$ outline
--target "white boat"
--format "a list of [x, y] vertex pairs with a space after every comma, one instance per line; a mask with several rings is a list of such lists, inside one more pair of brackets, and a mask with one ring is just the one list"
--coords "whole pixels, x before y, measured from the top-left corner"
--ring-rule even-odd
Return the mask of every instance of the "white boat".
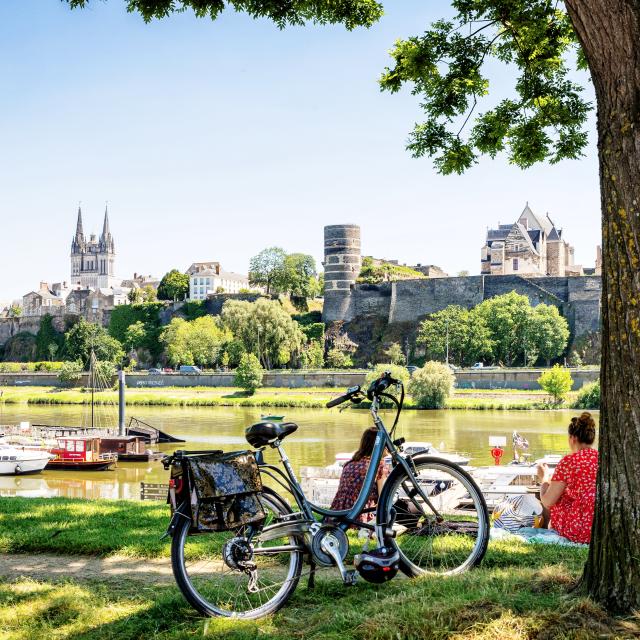
[[0, 446], [0, 475], [18, 475], [41, 472], [49, 461], [53, 456], [46, 451], [38, 449], [21, 448], [12, 446]]

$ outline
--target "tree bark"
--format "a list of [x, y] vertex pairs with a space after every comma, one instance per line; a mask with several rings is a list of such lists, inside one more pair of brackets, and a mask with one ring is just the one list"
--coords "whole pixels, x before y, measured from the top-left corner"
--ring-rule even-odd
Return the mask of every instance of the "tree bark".
[[598, 147], [600, 171], [603, 252], [601, 400], [599, 444], [600, 462], [592, 541], [583, 580], [590, 595], [611, 611], [626, 612], [640, 608], [640, 0], [566, 0], [567, 10], [586, 54], [595, 88], [598, 110]]

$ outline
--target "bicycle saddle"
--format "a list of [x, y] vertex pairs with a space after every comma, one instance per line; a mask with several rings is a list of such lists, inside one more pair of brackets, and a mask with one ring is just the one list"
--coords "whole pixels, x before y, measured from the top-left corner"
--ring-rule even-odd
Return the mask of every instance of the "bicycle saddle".
[[266, 421], [253, 424], [245, 429], [245, 435], [246, 439], [253, 447], [260, 448], [268, 445], [276, 440], [281, 440], [298, 429], [298, 425], [292, 422], [281, 423]]

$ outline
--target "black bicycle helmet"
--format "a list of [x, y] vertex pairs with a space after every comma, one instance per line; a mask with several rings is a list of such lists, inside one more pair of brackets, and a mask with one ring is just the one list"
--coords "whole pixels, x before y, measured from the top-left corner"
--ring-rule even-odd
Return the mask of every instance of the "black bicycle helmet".
[[392, 579], [397, 573], [399, 569], [399, 552], [389, 547], [382, 547], [355, 555], [354, 560], [354, 565], [360, 576], [369, 582], [380, 584]]

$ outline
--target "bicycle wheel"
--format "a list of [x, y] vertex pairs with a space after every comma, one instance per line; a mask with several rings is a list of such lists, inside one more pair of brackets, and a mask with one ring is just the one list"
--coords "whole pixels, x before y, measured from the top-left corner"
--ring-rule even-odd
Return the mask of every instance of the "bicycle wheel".
[[484, 498], [471, 476], [457, 465], [446, 460], [427, 456], [414, 456], [413, 461], [419, 485], [428, 498], [430, 505], [421, 498], [411, 479], [401, 466], [396, 466], [386, 481], [381, 494], [377, 511], [377, 524], [393, 528], [395, 535], [388, 543], [397, 548], [400, 554], [400, 568], [406, 575], [415, 576], [429, 573], [447, 575], [460, 573], [478, 564], [482, 559], [487, 549], [489, 534], [489, 515]]
[[[292, 513], [287, 503], [272, 490], [265, 488], [259, 496], [266, 514], [264, 524], [249, 543], [245, 537], [248, 527], [244, 526], [229, 531], [188, 535], [191, 520], [182, 519], [172, 538], [171, 558], [175, 579], [186, 600], [197, 610], [205, 616], [221, 616], [247, 618], [258, 618], [274, 612], [285, 603], [297, 586], [301, 574], [303, 555], [301, 548], [301, 541], [291, 534], [261, 544], [260, 532], [283, 516]], [[273, 547], [285, 548], [268, 552]]]

